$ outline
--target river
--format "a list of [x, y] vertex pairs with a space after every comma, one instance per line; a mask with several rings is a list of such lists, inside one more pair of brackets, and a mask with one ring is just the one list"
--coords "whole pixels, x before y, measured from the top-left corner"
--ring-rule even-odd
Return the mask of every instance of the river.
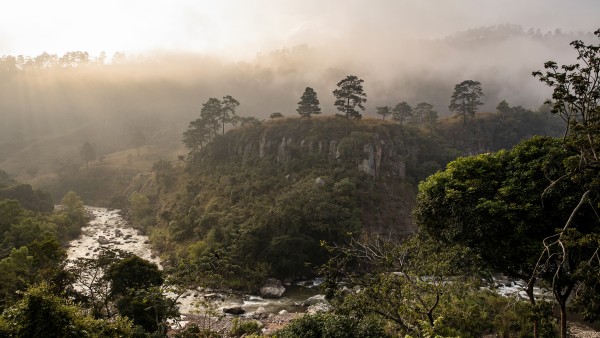
[[[152, 252], [148, 237], [130, 226], [120, 215], [120, 210], [86, 206], [87, 211], [93, 215], [93, 219], [82, 230], [81, 236], [69, 243], [68, 254], [68, 260], [74, 260], [78, 258], [94, 258], [103, 249], [118, 249], [129, 252], [157, 264], [162, 269], [161, 262], [157, 255]], [[290, 312], [305, 312], [307, 308], [302, 305], [308, 298], [317, 294], [317, 287], [305, 287], [298, 285], [286, 285], [286, 291], [280, 299], [266, 299], [253, 295], [247, 295], [236, 293], [221, 293], [203, 292], [196, 290], [188, 290], [178, 300], [179, 311], [183, 314], [197, 313], [198, 309], [197, 304], [208, 295], [212, 298], [217, 311], [222, 313], [222, 308], [241, 307], [247, 312], [243, 316], [251, 316], [258, 311], [265, 313], [278, 313], [284, 310]], [[317, 285], [311, 281], [307, 284]]]

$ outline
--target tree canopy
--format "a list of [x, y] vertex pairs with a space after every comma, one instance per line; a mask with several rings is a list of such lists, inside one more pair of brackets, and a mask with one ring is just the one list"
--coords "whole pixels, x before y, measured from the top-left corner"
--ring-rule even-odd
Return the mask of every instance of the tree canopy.
[[313, 115], [321, 114], [321, 109], [319, 105], [320, 104], [316, 93], [312, 87], [306, 87], [303, 93], [299, 102], [298, 101], [298, 106], [297, 111], [300, 116], [309, 118]]
[[450, 110], [457, 112], [457, 116], [463, 117], [463, 124], [466, 125], [467, 117], [472, 117], [475, 113], [478, 106], [483, 104], [479, 99], [484, 96], [480, 82], [472, 80], [465, 80], [455, 86], [451, 99], [449, 107]]
[[349, 75], [344, 79], [337, 83], [338, 88], [333, 91], [333, 94], [336, 99], [334, 103], [338, 110], [344, 114], [348, 121], [348, 127], [350, 118], [358, 119], [362, 117], [361, 113], [357, 110], [357, 106], [361, 110], [365, 110], [364, 104], [367, 100], [366, 95], [362, 86], [363, 80], [353, 75]]

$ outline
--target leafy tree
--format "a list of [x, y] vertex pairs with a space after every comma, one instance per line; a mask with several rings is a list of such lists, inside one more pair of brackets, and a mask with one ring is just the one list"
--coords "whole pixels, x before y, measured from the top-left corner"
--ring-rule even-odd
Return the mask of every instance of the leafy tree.
[[202, 149], [203, 144], [209, 140], [210, 130], [205, 119], [197, 119], [189, 123], [188, 129], [183, 134], [183, 139], [182, 141], [187, 149], [189, 149], [191, 155], [193, 159], [196, 153]]
[[312, 87], [306, 87], [304, 92], [301, 97], [298, 103], [298, 108], [296, 109], [298, 113], [301, 117], [305, 117], [309, 118], [313, 115], [321, 114], [321, 109], [319, 105], [320, 103], [317, 97], [317, 94]]
[[512, 112], [512, 110], [508, 103], [505, 101], [507, 100], [503, 100], [497, 105], [496, 109], [500, 114], [502, 118], [503, 119]]
[[18, 249], [14, 248], [11, 251], [9, 256], [1, 260], [0, 261], [0, 309], [5, 308], [17, 300], [19, 296], [18, 292], [26, 289], [30, 281], [33, 262], [33, 257], [30, 256], [27, 247], [24, 246]]
[[132, 337], [135, 333], [131, 322], [120, 317], [114, 318], [110, 321], [97, 320], [83, 314], [81, 310], [67, 301], [53, 294], [45, 283], [31, 288], [25, 292], [23, 299], [10, 308], [4, 311], [0, 317], [0, 336], [6, 337], [57, 338], [104, 337]]
[[478, 106], [484, 104], [480, 101], [480, 97], [484, 96], [480, 82], [472, 80], [466, 80], [456, 85], [450, 101], [449, 110], [457, 112], [457, 116], [463, 116], [463, 125], [466, 125], [467, 117], [473, 117], [476, 111]]
[[39, 190], [35, 190], [28, 184], [17, 184], [4, 188], [0, 188], [0, 199], [10, 199], [18, 201], [23, 208], [29, 210], [48, 213], [54, 211], [54, 204], [50, 195]]
[[89, 161], [92, 161], [96, 159], [96, 152], [92, 145], [88, 142], [85, 142], [81, 149], [80, 150], [80, 154], [86, 163], [86, 168], [89, 168]]
[[[433, 175], [420, 185], [414, 217], [421, 230], [444, 243], [462, 244], [474, 249], [494, 270], [513, 276], [529, 280], [527, 291], [532, 304], [537, 305], [533, 293], [533, 286], [540, 278], [551, 283], [555, 298], [561, 310], [562, 323], [566, 324], [566, 301], [578, 280], [574, 277], [580, 265], [588, 260], [584, 254], [590, 250], [589, 243], [581, 242], [577, 245], [576, 240], [582, 237], [594, 238], [600, 230], [600, 225], [593, 206], [599, 199], [593, 199], [591, 205], [580, 205], [581, 188], [559, 178], [564, 176], [564, 164], [573, 156], [573, 152], [565, 149], [560, 140], [537, 137], [516, 146], [513, 150], [458, 159], [450, 163], [445, 171]], [[548, 245], [558, 236], [555, 231], [558, 224], [571, 223], [582, 226], [580, 235], [571, 234], [565, 266], [553, 260], [539, 267], [539, 252], [548, 250]], [[561, 252], [552, 251], [556, 258]]]
[[230, 95], [227, 95], [222, 98], [221, 104], [222, 106], [220, 116], [220, 120], [222, 124], [222, 133], [224, 136], [225, 123], [230, 123], [235, 120], [235, 112], [240, 103]]
[[150, 204], [150, 201], [147, 196], [144, 195], [137, 192], [132, 192], [128, 199], [131, 212], [132, 222], [134, 225], [141, 226], [146, 226], [150, 219], [152, 208]]
[[0, 200], [0, 241], [3, 239], [5, 232], [9, 230], [12, 224], [16, 223], [25, 215], [25, 211], [20, 205], [18, 201], [9, 199]]
[[393, 115], [392, 119], [399, 122], [401, 125], [405, 122], [409, 120], [412, 116], [413, 109], [412, 108], [407, 102], [403, 101], [404, 102], [399, 103], [394, 107], [393, 111]]
[[83, 202], [79, 196], [73, 191], [68, 191], [65, 195], [61, 200], [61, 204], [64, 208], [63, 210], [65, 211], [68, 217], [72, 222], [82, 226], [86, 224], [88, 220], [88, 216], [84, 206]]
[[209, 138], [216, 136], [219, 125], [222, 118], [223, 110], [222, 102], [216, 98], [209, 98], [202, 106], [200, 116], [200, 118], [204, 121], [204, 125], [208, 128], [209, 132]]
[[437, 113], [433, 109], [433, 105], [426, 102], [420, 102], [415, 108], [412, 113], [411, 123], [421, 126], [424, 124], [431, 126], [437, 121]]
[[377, 114], [381, 115], [383, 120], [385, 120], [385, 118], [393, 113], [392, 110], [392, 108], [388, 106], [384, 106], [382, 107], [377, 107]]
[[[440, 246], [431, 239], [412, 237], [401, 244], [377, 238], [350, 241], [347, 245], [336, 245], [328, 246], [333, 257], [322, 269], [326, 278], [322, 286], [334, 307], [335, 313], [360, 320], [374, 318], [384, 322], [386, 327], [391, 328], [402, 336], [408, 335], [419, 336], [481, 336], [494, 330], [493, 320], [503, 311], [494, 312], [482, 306], [474, 311], [468, 311], [468, 307], [462, 307], [459, 315], [454, 308], [484, 296], [488, 297], [487, 293], [479, 291], [480, 278], [487, 275], [481, 262], [473, 251], [457, 245]], [[338, 283], [342, 280], [358, 286], [359, 290], [343, 290]]]
[[307, 314], [299, 318], [293, 320], [284, 328], [276, 332], [276, 337], [287, 338], [303, 337], [306, 338], [336, 337], [359, 338], [377, 338], [392, 337], [385, 330], [383, 323], [373, 318], [361, 318], [360, 320], [347, 316], [336, 314]]
[[[578, 55], [579, 63], [559, 66], [553, 61], [549, 61], [544, 64], [545, 72], [537, 71], [532, 74], [542, 82], [553, 88], [552, 100], [548, 102], [552, 107], [552, 113], [559, 115], [567, 123], [566, 144], [576, 150], [576, 155], [564, 161], [566, 169], [564, 175], [550, 184], [548, 189], [565, 181], [580, 188], [574, 200], [569, 217], [564, 219], [557, 233], [547, 237], [544, 241], [544, 246], [534, 273], [540, 275], [548, 272], [548, 265], [553, 269], [552, 280], [556, 298], [561, 310], [561, 336], [565, 337], [567, 333], [565, 307], [569, 296], [575, 285], [587, 281], [597, 281], [600, 277], [600, 263], [597, 259], [600, 248], [600, 231], [597, 224], [597, 218], [591, 217], [581, 219], [581, 215], [586, 213], [588, 205], [596, 215], [600, 191], [600, 160], [598, 156], [600, 149], [598, 138], [600, 133], [600, 45], [587, 44], [577, 39], [571, 43]], [[584, 296], [590, 297], [595, 301], [587, 301], [588, 312], [600, 312], [600, 296], [594, 296], [594, 292], [582, 292]], [[597, 282], [582, 290], [597, 291]], [[600, 29], [593, 33], [600, 39]]]
[[110, 265], [105, 271], [106, 279], [110, 281], [110, 297], [116, 301], [116, 307], [121, 315], [131, 318], [135, 324], [139, 325], [149, 332], [161, 331], [165, 328], [163, 322], [170, 316], [175, 315], [174, 303], [163, 295], [160, 287], [164, 281], [162, 273], [155, 264], [145, 260], [135, 255], [130, 255]]
[[128, 257], [129, 254], [119, 250], [101, 250], [95, 258], [79, 258], [69, 263], [68, 270], [74, 279], [73, 283], [79, 291], [75, 297], [76, 302], [90, 311], [95, 318], [111, 318], [114, 314], [114, 307], [111, 301], [109, 280], [105, 274], [107, 269], [124, 257]]
[[275, 112], [270, 114], [270, 118], [273, 119], [282, 118], [283, 116], [283, 114], [279, 112]]
[[361, 113], [355, 108], [357, 107], [364, 111], [365, 109], [364, 104], [367, 100], [362, 84], [365, 81], [353, 75], [349, 75], [344, 79], [337, 83], [338, 88], [333, 91], [333, 94], [336, 99], [334, 104], [340, 112], [344, 114], [347, 120], [347, 131], [349, 134], [349, 124], [350, 118], [359, 119], [361, 118]]
[[66, 269], [66, 263], [67, 255], [66, 251], [56, 237], [50, 236], [46, 236], [44, 239], [36, 240], [27, 245], [28, 253], [32, 258], [32, 275], [31, 284], [40, 284], [45, 281], [53, 290], [55, 294], [59, 294], [68, 288], [73, 281], [72, 276], [69, 275]]

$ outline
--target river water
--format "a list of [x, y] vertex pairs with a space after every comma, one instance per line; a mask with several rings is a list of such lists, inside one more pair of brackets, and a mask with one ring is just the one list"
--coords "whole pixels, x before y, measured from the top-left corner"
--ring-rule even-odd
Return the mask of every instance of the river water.
[[[94, 216], [86, 227], [82, 228], [82, 234], [78, 239], [71, 241], [68, 251], [68, 259], [73, 260], [80, 258], [94, 258], [103, 249], [112, 248], [130, 252], [140, 257], [155, 263], [162, 269], [160, 259], [152, 252], [148, 237], [130, 226], [120, 215], [120, 210], [86, 206], [86, 209]], [[197, 290], [187, 290], [178, 300], [179, 309], [182, 314], [202, 312], [199, 305], [202, 300], [209, 298], [218, 313], [225, 308], [236, 307], [242, 307], [246, 312], [245, 316], [251, 316], [258, 311], [264, 313], [277, 313], [283, 310], [290, 312], [305, 312], [307, 308], [302, 305], [308, 298], [317, 294], [318, 290], [318, 281], [309, 281], [299, 285], [286, 285], [286, 291], [280, 299], [266, 299], [253, 295], [245, 295], [237, 293], [223, 293], [205, 292]], [[511, 281], [506, 279], [498, 278], [497, 283], [500, 287], [495, 290], [505, 296], [517, 296], [526, 300], [524, 290], [526, 282], [520, 281]], [[544, 292], [536, 288], [536, 295], [541, 296]]]
[[[157, 264], [162, 269], [160, 259], [152, 252], [148, 237], [130, 226], [120, 215], [120, 210], [86, 206], [87, 211], [93, 215], [93, 219], [82, 230], [81, 236], [69, 243], [68, 254], [68, 259], [73, 260], [80, 258], [95, 258], [101, 249], [118, 249], [129, 252]], [[277, 313], [283, 310], [290, 312], [303, 312], [307, 309], [301, 305], [308, 298], [317, 294], [317, 287], [305, 287], [297, 285], [286, 285], [286, 291], [280, 299], [266, 299], [257, 296], [234, 293], [221, 293], [203, 292], [196, 290], [187, 290], [178, 300], [179, 309], [182, 314], [196, 313], [200, 309], [197, 305], [209, 295], [218, 313], [225, 308], [240, 306], [246, 311], [246, 316], [251, 316], [257, 311], [264, 313]], [[319, 284], [311, 282], [312, 286]]]

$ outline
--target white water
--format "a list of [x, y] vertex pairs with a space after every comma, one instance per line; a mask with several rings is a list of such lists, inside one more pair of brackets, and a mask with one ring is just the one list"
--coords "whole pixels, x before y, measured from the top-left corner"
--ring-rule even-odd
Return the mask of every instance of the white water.
[[[120, 215], [120, 210], [86, 206], [86, 210], [94, 216], [87, 226], [83, 227], [81, 236], [69, 243], [68, 256], [69, 261], [79, 258], [95, 258], [102, 249], [118, 249], [129, 252], [157, 264], [162, 269], [161, 263], [157, 256], [152, 253], [148, 237], [140, 233], [129, 225]], [[248, 317], [260, 307], [269, 313], [275, 313], [281, 310], [294, 311], [304, 311], [298, 304], [317, 292], [305, 288], [295, 287], [289, 288], [281, 299], [265, 299], [255, 296], [235, 294], [219, 294], [218, 298], [222, 300], [214, 302], [219, 313], [226, 307], [240, 306], [244, 308]], [[195, 303], [204, 299], [206, 293], [196, 290], [188, 290], [178, 300], [179, 309], [182, 314], [197, 312], [197, 307]]]
[[[70, 242], [70, 246], [68, 250], [68, 259], [73, 260], [80, 258], [95, 258], [101, 249], [118, 249], [129, 252], [154, 263], [161, 267], [159, 260], [151, 251], [147, 236], [141, 234], [135, 229], [129, 226], [121, 217], [118, 209], [110, 209], [86, 206], [86, 210], [92, 214], [94, 218], [90, 221], [88, 225], [82, 228], [82, 235], [77, 239]], [[106, 239], [107, 243], [103, 244], [98, 241], [102, 238]]]

